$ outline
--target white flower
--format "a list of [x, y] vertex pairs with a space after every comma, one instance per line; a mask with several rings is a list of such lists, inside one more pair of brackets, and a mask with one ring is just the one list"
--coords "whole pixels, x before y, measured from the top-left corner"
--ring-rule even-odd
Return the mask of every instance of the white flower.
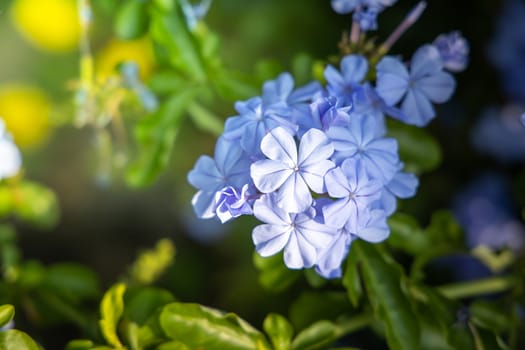
[[12, 140], [10, 136], [5, 129], [4, 121], [0, 118], [0, 180], [13, 176], [17, 174], [21, 166], [21, 155], [19, 150]]

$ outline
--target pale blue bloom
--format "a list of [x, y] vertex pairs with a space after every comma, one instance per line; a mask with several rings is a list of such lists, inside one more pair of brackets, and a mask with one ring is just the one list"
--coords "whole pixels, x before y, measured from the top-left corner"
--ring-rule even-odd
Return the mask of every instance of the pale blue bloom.
[[347, 55], [342, 60], [340, 66], [340, 71], [331, 65], [329, 65], [325, 68], [324, 75], [327, 82], [327, 89], [330, 95], [337, 97], [342, 106], [351, 106], [353, 92], [358, 88], [365, 78], [368, 71], [368, 62], [364, 56], [358, 55]]
[[433, 44], [438, 50], [441, 56], [444, 66], [444, 68], [452, 72], [460, 72], [466, 69], [468, 62], [470, 49], [467, 40], [463, 37], [459, 31], [454, 31], [448, 34], [442, 34], [437, 37]]
[[336, 235], [327, 247], [319, 252], [316, 264], [315, 265], [315, 269], [318, 274], [329, 279], [342, 277], [342, 271], [341, 266], [349, 251], [351, 244], [355, 237], [343, 228], [335, 229]]
[[[394, 213], [397, 205], [397, 201], [396, 198], [406, 199], [414, 196], [417, 190], [419, 183], [418, 178], [414, 174], [398, 171], [391, 180], [383, 189], [379, 203], [379, 208], [383, 209], [388, 216]], [[400, 164], [400, 169], [402, 168], [402, 164]]]
[[355, 12], [353, 16], [353, 21], [359, 23], [359, 26], [362, 31], [368, 31], [377, 30], [377, 15], [381, 12], [382, 8], [370, 6], [365, 9]]
[[243, 215], [251, 215], [253, 212], [250, 202], [250, 186], [246, 184], [239, 190], [231, 186], [227, 186], [215, 194], [215, 201], [217, 206], [216, 213], [222, 224], [233, 218]]
[[254, 203], [254, 214], [256, 218], [265, 223], [254, 228], [252, 234], [252, 238], [258, 253], [264, 257], [271, 256], [279, 252], [284, 249], [284, 263], [290, 268], [295, 269], [308, 268], [313, 266], [317, 260], [318, 251], [326, 246], [332, 241], [333, 231], [327, 226], [314, 220], [315, 210], [311, 208], [304, 212], [296, 214], [291, 214], [281, 209], [276, 205], [273, 195], [264, 195]]
[[376, 124], [375, 120], [366, 116], [357, 115], [353, 115], [347, 128], [337, 127], [330, 128], [326, 133], [333, 143], [335, 151], [333, 159], [337, 164], [341, 164], [344, 160], [354, 157], [361, 160], [368, 175], [380, 181], [383, 185], [387, 184], [398, 170], [399, 161], [397, 140], [390, 138], [377, 137]]
[[325, 175], [325, 180], [327, 191], [331, 198], [339, 198], [331, 204], [323, 206], [323, 215], [326, 223], [334, 227], [341, 228], [349, 222], [357, 223], [359, 216], [369, 210], [372, 203], [380, 198], [380, 191], [383, 187], [381, 183], [377, 181], [369, 179], [360, 159], [350, 158], [344, 161], [341, 166], [331, 170]]
[[424, 45], [415, 52], [410, 63], [410, 72], [399, 59], [388, 56], [383, 58], [376, 67], [377, 71], [377, 78], [376, 91], [384, 100], [386, 104], [392, 106], [402, 100], [401, 109], [405, 115], [403, 122], [422, 127], [435, 117], [435, 112], [431, 102], [438, 103], [444, 103], [450, 98], [455, 88], [455, 80], [450, 74], [443, 71], [443, 62], [437, 48], [431, 45]]
[[297, 109], [294, 114], [294, 119], [300, 128], [297, 134], [300, 138], [307, 130], [314, 128], [325, 131], [329, 129], [332, 126], [348, 126], [350, 118], [348, 112], [351, 108], [347, 107], [338, 107], [339, 103], [337, 98], [333, 96], [317, 98], [305, 108]]
[[305, 133], [301, 138], [298, 152], [295, 140], [291, 134], [283, 128], [279, 127], [270, 131], [263, 139], [260, 146], [263, 153], [268, 159], [257, 161], [251, 165], [251, 176], [257, 189], [263, 193], [269, 193], [277, 191], [275, 201], [278, 207], [292, 213], [296, 213], [304, 211], [312, 205], [312, 197], [310, 189], [317, 193], [323, 193], [325, 189], [324, 182], [324, 176], [328, 170], [334, 167], [334, 163], [329, 160], [334, 150], [330, 141], [322, 131], [316, 129], [312, 129]]
[[252, 183], [249, 172], [249, 167], [251, 163], [244, 152], [236, 143], [222, 137], [218, 139], [215, 150], [215, 157], [201, 156], [197, 161], [194, 167], [188, 174], [188, 182], [199, 190], [193, 197], [192, 202], [195, 211], [198, 217], [203, 218], [211, 218], [215, 216], [217, 207], [216, 197], [216, 193], [228, 186], [239, 188]]
[[18, 148], [13, 141], [9, 133], [6, 132], [4, 121], [0, 117], [0, 180], [16, 175], [19, 171], [22, 165], [21, 154]]
[[300, 103], [308, 102], [315, 96], [319, 95], [323, 89], [320, 83], [315, 81], [294, 90], [294, 80], [290, 73], [285, 72], [281, 74], [274, 80], [263, 83], [263, 96], [262, 94], [263, 105], [268, 106], [277, 103], [285, 103], [290, 106]]
[[340, 14], [347, 14], [353, 11], [358, 7], [374, 7], [380, 10], [386, 7], [391, 6], [398, 0], [331, 0], [331, 4], [334, 11]]

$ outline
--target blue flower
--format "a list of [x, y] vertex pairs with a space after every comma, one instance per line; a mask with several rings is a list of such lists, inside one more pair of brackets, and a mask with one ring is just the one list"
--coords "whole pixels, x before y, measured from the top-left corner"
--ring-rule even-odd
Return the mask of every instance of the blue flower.
[[331, 0], [331, 4], [334, 11], [340, 14], [346, 14], [350, 13], [355, 10], [359, 7], [373, 7], [379, 9], [393, 5], [397, 0]]
[[[396, 208], [397, 204], [396, 198], [406, 199], [414, 196], [416, 192], [419, 182], [418, 178], [413, 174], [399, 171], [394, 176], [388, 184], [386, 184], [382, 192], [379, 208], [384, 210], [387, 215], [393, 214]], [[402, 164], [400, 164], [400, 169], [402, 168]]]
[[323, 207], [323, 215], [326, 223], [334, 227], [341, 228], [351, 221], [354, 223], [358, 222], [358, 217], [369, 209], [372, 203], [380, 198], [380, 191], [383, 187], [380, 182], [369, 179], [360, 159], [350, 158], [344, 161], [340, 166], [328, 172], [325, 177], [326, 188], [330, 197], [339, 199], [332, 203]]
[[253, 212], [252, 208], [249, 202], [250, 196], [249, 189], [250, 185], [246, 184], [239, 190], [234, 187], [228, 186], [215, 193], [215, 201], [217, 206], [216, 213], [222, 224], [233, 218], [243, 215], [251, 215]]
[[379, 137], [377, 135], [375, 120], [364, 115], [353, 115], [347, 128], [337, 127], [333, 127], [328, 130], [327, 134], [334, 146], [335, 151], [333, 159], [337, 164], [341, 164], [345, 159], [354, 157], [361, 160], [369, 176], [380, 181], [384, 186], [388, 183], [398, 170], [399, 163], [398, 146], [395, 139]]
[[371, 31], [377, 29], [377, 17], [380, 12], [382, 8], [369, 6], [365, 9], [361, 11], [356, 11], [353, 16], [353, 21], [358, 22], [359, 26], [362, 31]]
[[308, 268], [316, 264], [318, 251], [326, 246], [332, 241], [333, 231], [331, 228], [314, 220], [315, 210], [312, 208], [302, 213], [296, 214], [291, 214], [279, 208], [275, 203], [273, 195], [264, 195], [254, 203], [254, 214], [256, 218], [265, 223], [254, 228], [252, 234], [252, 238], [257, 251], [261, 256], [265, 257], [273, 255], [284, 249], [284, 260], [287, 267], [294, 269]]
[[468, 62], [470, 49], [467, 40], [463, 37], [459, 31], [454, 31], [446, 35], [442, 34], [437, 37], [433, 44], [438, 50], [441, 56], [444, 66], [444, 68], [452, 72], [460, 72], [466, 69]]
[[325, 131], [329, 129], [332, 126], [348, 126], [350, 117], [348, 113], [350, 107], [338, 107], [339, 103], [336, 97], [332, 96], [318, 98], [311, 103], [305, 108], [297, 109], [294, 114], [294, 119], [300, 128], [297, 134], [300, 138], [307, 130], [314, 128]]
[[436, 115], [431, 102], [438, 103], [444, 103], [450, 98], [455, 88], [455, 80], [450, 74], [443, 71], [443, 63], [439, 51], [433, 45], [424, 45], [414, 53], [410, 66], [410, 73], [399, 59], [387, 56], [382, 59], [376, 67], [377, 71], [377, 78], [376, 91], [384, 100], [386, 104], [391, 106], [396, 104], [403, 98], [401, 109], [405, 115], [403, 122], [418, 126], [424, 126]]
[[300, 140], [299, 151], [297, 149], [296, 143], [292, 135], [283, 128], [279, 127], [270, 131], [263, 139], [260, 146], [263, 153], [268, 159], [257, 161], [251, 165], [251, 176], [257, 189], [263, 193], [269, 193], [277, 191], [275, 201], [278, 207], [292, 213], [298, 213], [307, 210], [312, 204], [312, 197], [310, 189], [318, 193], [324, 193], [324, 176], [328, 170], [334, 167], [334, 163], [328, 159], [333, 153], [334, 149], [330, 141], [322, 131], [316, 129], [312, 129], [305, 133]]
[[244, 152], [236, 143], [222, 137], [218, 139], [215, 150], [215, 157], [201, 156], [197, 161], [194, 167], [188, 174], [188, 182], [193, 186], [199, 190], [193, 197], [192, 202], [195, 211], [198, 217], [203, 218], [211, 218], [215, 216], [215, 212], [217, 208], [216, 193], [223, 190], [226, 186], [231, 186], [235, 188], [243, 188], [244, 185], [252, 183], [249, 172], [249, 167], [251, 163]]
[[368, 63], [365, 57], [360, 55], [347, 55], [342, 60], [340, 65], [341, 71], [339, 71], [329, 64], [324, 71], [324, 75], [327, 82], [327, 89], [330, 95], [337, 97], [342, 106], [350, 106], [352, 102], [352, 93], [358, 88], [368, 72]]
[[282, 73], [274, 80], [263, 83], [263, 93], [262, 97], [263, 105], [268, 106], [277, 103], [285, 103], [290, 106], [300, 103], [303, 103], [311, 100], [323, 90], [321, 84], [315, 81], [294, 90], [294, 80], [290, 73]]

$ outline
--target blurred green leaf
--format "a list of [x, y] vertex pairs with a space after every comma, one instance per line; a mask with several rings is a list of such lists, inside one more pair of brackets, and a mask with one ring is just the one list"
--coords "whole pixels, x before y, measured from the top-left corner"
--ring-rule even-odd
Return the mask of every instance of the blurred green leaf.
[[65, 350], [89, 350], [94, 349], [95, 345], [91, 340], [83, 339], [76, 339], [78, 340], [73, 340], [69, 342], [66, 346]]
[[416, 316], [413, 312], [409, 301], [401, 289], [402, 272], [400, 266], [393, 262], [385, 260], [382, 254], [380, 254], [376, 245], [369, 244], [359, 240], [353, 242], [349, 254], [357, 254], [359, 260], [364, 284], [368, 293], [369, 299], [377, 319], [385, 325], [387, 342], [391, 350], [409, 350], [413, 349], [417, 350], [419, 346], [420, 333]]
[[143, 35], [147, 30], [149, 21], [148, 10], [148, 4], [146, 1], [136, 0], [130, 0], [122, 3], [116, 14], [114, 22], [114, 30], [118, 37], [128, 40], [135, 39]]
[[0, 305], [0, 329], [8, 324], [13, 318], [15, 314], [15, 310], [14, 306], [9, 304], [4, 304], [6, 305]]
[[270, 338], [275, 350], [288, 350], [290, 346], [294, 331], [292, 326], [286, 318], [279, 314], [271, 313], [265, 319], [263, 323], [263, 328]]
[[511, 326], [511, 319], [509, 313], [504, 310], [503, 306], [496, 302], [485, 300], [476, 300], [469, 306], [470, 317], [473, 323], [478, 326], [492, 331], [498, 333], [504, 332], [509, 330]]
[[150, 33], [155, 43], [161, 46], [166, 52], [170, 64], [182, 74], [193, 81], [202, 82], [206, 80], [206, 75], [204, 65], [199, 50], [199, 45], [192, 33], [188, 29], [184, 15], [178, 3], [170, 4], [160, 1], [155, 1], [152, 6], [151, 15]]
[[407, 125], [397, 121], [388, 120], [388, 135], [397, 139], [399, 146], [399, 152], [401, 160], [405, 163], [405, 169], [410, 172], [420, 173], [430, 171], [438, 167], [441, 162], [442, 155], [440, 147], [436, 140], [425, 130], [414, 126]]
[[175, 139], [183, 120], [187, 108], [200, 91], [200, 89], [193, 87], [173, 96], [159, 108], [159, 110], [152, 115], [140, 121], [135, 128], [135, 137], [140, 147], [140, 153], [138, 158], [131, 166], [128, 170], [126, 179], [129, 185], [135, 187], [145, 186], [151, 184], [164, 169], [168, 165]]
[[309, 54], [305, 53], [300, 53], [295, 55], [292, 62], [292, 70], [293, 76], [295, 81], [298, 86], [309, 83], [313, 78], [313, 68], [314, 60]]
[[334, 320], [340, 316], [353, 310], [347, 296], [344, 292], [334, 291], [305, 291], [294, 301], [290, 307], [290, 319], [298, 331], [319, 320]]
[[42, 228], [50, 228], [56, 225], [58, 221], [60, 213], [58, 201], [54, 192], [47, 188], [37, 183], [26, 181], [22, 181], [16, 189], [14, 205], [14, 214], [21, 220]]
[[98, 276], [94, 271], [82, 265], [71, 263], [60, 263], [48, 266], [45, 278], [43, 282], [45, 286], [60, 294], [69, 296], [71, 298], [79, 300], [86, 298], [92, 298], [98, 296], [100, 292], [100, 286]]
[[177, 341], [172, 341], [161, 344], [157, 348], [156, 346], [156, 350], [191, 350], [189, 347], [182, 343]]
[[391, 230], [391, 234], [387, 242], [390, 246], [404, 251], [413, 255], [417, 255], [433, 246], [429, 238], [424, 233], [415, 218], [409, 215], [401, 213], [395, 213], [388, 219], [388, 223]]
[[328, 345], [334, 342], [337, 338], [337, 326], [331, 322], [323, 320], [313, 324], [298, 334], [292, 343], [291, 350], [307, 350], [324, 349]]
[[291, 286], [295, 281], [301, 277], [301, 272], [296, 270], [290, 270], [284, 265], [282, 253], [269, 257], [262, 257], [254, 251], [253, 258], [254, 264], [259, 271], [259, 282], [264, 288], [271, 291], [278, 292], [285, 290]]
[[363, 289], [359, 272], [359, 255], [350, 252], [346, 259], [346, 269], [342, 279], [342, 283], [346, 289], [349, 299], [353, 306], [357, 307], [363, 295]]
[[124, 305], [123, 297], [126, 290], [126, 286], [122, 282], [111, 287], [104, 295], [100, 307], [101, 319], [99, 322], [100, 329], [104, 337], [109, 344], [118, 348], [122, 346], [117, 333], [117, 325], [123, 313]]
[[211, 134], [218, 137], [222, 134], [224, 126], [224, 120], [204, 107], [196, 103], [192, 103], [194, 104], [189, 105], [188, 110], [190, 116], [192, 120], [198, 128]]
[[0, 332], [0, 349], [5, 350], [42, 350], [31, 337], [25, 333], [17, 330], [9, 330]]
[[226, 314], [219, 311], [196, 304], [173, 303], [164, 307], [160, 317], [160, 323], [165, 333], [171, 338], [182, 342], [191, 348], [204, 348], [208, 350], [221, 350], [225, 349], [238, 350], [258, 349], [256, 350], [271, 349], [262, 334], [236, 315], [232, 314]]
[[144, 325], [150, 317], [154, 315], [156, 311], [165, 305], [174, 301], [175, 299], [171, 293], [162, 289], [154, 287], [144, 287], [135, 290], [131, 289], [126, 293], [125, 300], [125, 313], [128, 318], [139, 325]]
[[4, 217], [10, 214], [13, 208], [14, 201], [13, 200], [12, 192], [10, 188], [6, 186], [0, 185], [0, 218]]

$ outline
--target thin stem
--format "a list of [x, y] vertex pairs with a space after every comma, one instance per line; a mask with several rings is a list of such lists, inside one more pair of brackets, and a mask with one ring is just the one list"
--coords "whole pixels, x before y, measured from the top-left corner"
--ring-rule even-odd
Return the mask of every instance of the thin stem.
[[[356, 44], [359, 42], [360, 32], [360, 27], [359, 22], [353, 19], [352, 22], [350, 37], [350, 42], [355, 45]], [[359, 5], [357, 8], [356, 6], [355, 12], [356, 14], [360, 12], [361, 9]]]
[[486, 294], [491, 294], [506, 291], [515, 285], [516, 279], [511, 276], [497, 276], [483, 279], [446, 285], [437, 288], [444, 296], [453, 299], [457, 299]]
[[420, 1], [408, 14], [405, 18], [399, 25], [391, 34], [383, 44], [379, 47], [378, 52], [381, 56], [387, 53], [390, 49], [399, 39], [420, 17], [424, 11], [427, 5], [426, 1]]

